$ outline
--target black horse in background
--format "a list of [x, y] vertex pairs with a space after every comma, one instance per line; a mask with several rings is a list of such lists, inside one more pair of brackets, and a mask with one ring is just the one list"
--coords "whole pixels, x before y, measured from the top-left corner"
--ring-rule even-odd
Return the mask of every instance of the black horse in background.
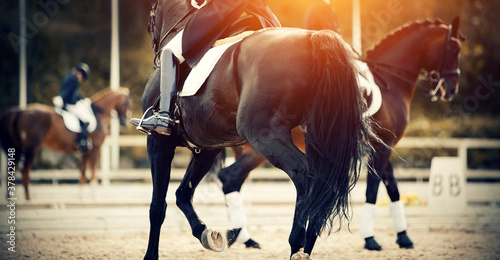
[[[354, 56], [349, 46], [334, 32], [284, 28], [274, 28], [258, 31], [233, 45], [224, 53], [211, 74], [196, 95], [178, 98], [176, 102], [180, 123], [171, 136], [165, 136], [154, 133], [147, 137], [147, 147], [150, 160], [153, 184], [152, 201], [150, 207], [150, 231], [148, 248], [145, 258], [157, 258], [161, 226], [165, 217], [167, 204], [165, 199], [170, 178], [171, 164], [176, 146], [188, 146], [194, 153], [186, 173], [176, 192], [176, 203], [186, 217], [192, 229], [192, 233], [205, 248], [220, 251], [226, 247], [224, 235], [208, 228], [198, 217], [192, 205], [192, 200], [196, 187], [214, 163], [216, 157], [223, 148], [248, 143], [275, 166], [285, 171], [294, 183], [297, 194], [293, 224], [289, 239], [293, 259], [309, 259], [318, 235], [323, 231], [331, 232], [335, 218], [341, 228], [345, 221], [349, 221], [348, 196], [359, 175], [358, 161], [370, 151], [367, 140], [375, 137], [371, 130], [371, 122], [361, 115], [366, 108], [356, 81], [356, 68], [353, 62]], [[182, 28], [193, 8], [188, 0], [173, 0], [164, 3], [162, 24], [162, 28]], [[150, 77], [143, 95], [143, 107], [145, 111], [153, 105], [159, 93], [159, 68]], [[292, 143], [291, 129], [301, 125], [305, 138], [305, 154]], [[175, 35], [166, 35], [165, 43]]]

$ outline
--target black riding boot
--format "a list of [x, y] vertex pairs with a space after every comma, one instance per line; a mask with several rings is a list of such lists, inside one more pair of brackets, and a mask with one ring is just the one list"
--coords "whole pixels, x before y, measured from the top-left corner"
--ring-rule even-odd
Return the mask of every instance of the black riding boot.
[[177, 59], [169, 49], [163, 50], [161, 56], [160, 71], [160, 107], [159, 112], [156, 112], [150, 117], [143, 119], [132, 118], [130, 122], [138, 127], [137, 128], [140, 132], [154, 131], [166, 135], [171, 135], [172, 129], [176, 122], [173, 115], [174, 105], [174, 99], [177, 93], [177, 79], [179, 63]]
[[84, 152], [89, 150], [92, 149], [92, 144], [88, 139], [88, 127], [89, 123], [85, 123], [81, 121], [80, 120], [80, 125], [82, 130], [78, 137], [77, 144], [78, 148], [79, 146], [80, 151]]

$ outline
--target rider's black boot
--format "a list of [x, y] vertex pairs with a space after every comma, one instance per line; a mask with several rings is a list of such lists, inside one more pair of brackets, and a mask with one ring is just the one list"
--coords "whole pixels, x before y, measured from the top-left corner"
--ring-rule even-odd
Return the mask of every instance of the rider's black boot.
[[177, 123], [173, 116], [173, 112], [175, 105], [174, 99], [177, 94], [177, 79], [179, 63], [177, 59], [170, 50], [166, 49], [162, 51], [161, 57], [160, 102], [160, 107], [159, 112], [155, 112], [152, 116], [144, 119], [132, 118], [130, 122], [134, 125], [136, 125], [138, 130], [142, 132], [156, 131], [161, 134], [171, 135], [173, 126]]
[[78, 137], [77, 144], [81, 152], [85, 152], [92, 149], [92, 143], [88, 138], [88, 127], [89, 123], [80, 122], [81, 128], [82, 129], [81, 132]]

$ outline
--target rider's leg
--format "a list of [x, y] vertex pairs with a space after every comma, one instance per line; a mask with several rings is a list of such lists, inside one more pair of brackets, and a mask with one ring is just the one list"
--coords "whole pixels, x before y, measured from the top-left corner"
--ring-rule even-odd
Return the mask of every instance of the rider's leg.
[[161, 75], [160, 78], [160, 101], [159, 112], [154, 113], [152, 116], [142, 120], [132, 118], [131, 123], [141, 128], [144, 128], [148, 130], [153, 130], [161, 134], [170, 135], [173, 127], [176, 123], [174, 117], [173, 112], [175, 105], [174, 99], [177, 94], [177, 78], [179, 66], [184, 60], [182, 56], [182, 47], [181, 43], [182, 37], [182, 32], [180, 32], [166, 47], [162, 49], [160, 56]]
[[82, 152], [83, 151], [88, 150], [92, 148], [91, 146], [92, 146], [88, 139], [88, 133], [89, 119], [87, 114], [86, 113], [86, 108], [82, 102], [84, 101], [82, 99], [75, 104], [66, 104], [65, 106], [67, 111], [77, 116], [79, 120], [81, 131], [78, 136], [76, 142], [76, 144]]
[[84, 122], [80, 120], [81, 131], [79, 135], [77, 143], [81, 151], [85, 151], [86, 150], [91, 149], [91, 145], [88, 140], [88, 127], [89, 123], [88, 122]]

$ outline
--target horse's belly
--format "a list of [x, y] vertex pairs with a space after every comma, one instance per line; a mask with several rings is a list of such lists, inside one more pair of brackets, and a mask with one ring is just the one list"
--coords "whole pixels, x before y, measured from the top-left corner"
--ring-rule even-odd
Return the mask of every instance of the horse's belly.
[[237, 132], [227, 128], [223, 128], [216, 126], [211, 122], [200, 122], [196, 124], [184, 124], [184, 129], [189, 138], [189, 141], [193, 142], [197, 146], [208, 148], [217, 148], [233, 146], [240, 145], [246, 142]]
[[230, 146], [239, 145], [245, 142], [238, 133], [236, 129], [236, 109], [235, 105], [221, 102], [204, 102], [203, 95], [197, 95], [197, 96], [182, 98], [181, 102], [182, 120], [183, 127], [191, 142], [201, 147], [212, 148], [226, 147]]

